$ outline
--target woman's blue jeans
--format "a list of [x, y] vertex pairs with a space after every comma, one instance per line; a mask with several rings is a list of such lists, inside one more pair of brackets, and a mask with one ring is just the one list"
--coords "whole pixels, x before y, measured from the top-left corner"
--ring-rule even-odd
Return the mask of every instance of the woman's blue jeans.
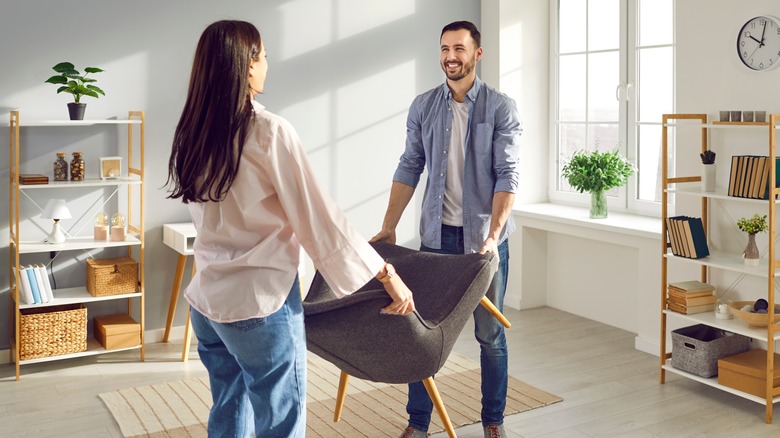
[[[474, 311], [475, 336], [480, 345], [482, 407], [481, 416], [483, 426], [503, 424], [508, 382], [508, 357], [504, 326], [480, 304]], [[433, 405], [421, 381], [409, 384], [407, 411], [409, 415], [409, 425], [421, 431], [428, 431]], [[509, 253], [508, 238], [498, 246], [500, 262], [498, 270], [486, 294], [487, 298], [502, 312], [507, 282]], [[463, 228], [442, 225], [442, 248], [438, 250], [421, 245], [421, 251], [446, 254], [464, 254]]]
[[306, 344], [299, 282], [297, 277], [287, 299], [277, 312], [270, 316], [229, 323], [217, 323], [207, 318], [193, 308], [191, 312], [192, 326], [199, 342], [198, 351], [202, 362], [208, 371], [213, 402], [208, 421], [208, 434], [209, 438], [224, 437], [250, 437], [254, 434], [258, 437], [304, 437], [306, 418], [305, 394], [306, 390]]

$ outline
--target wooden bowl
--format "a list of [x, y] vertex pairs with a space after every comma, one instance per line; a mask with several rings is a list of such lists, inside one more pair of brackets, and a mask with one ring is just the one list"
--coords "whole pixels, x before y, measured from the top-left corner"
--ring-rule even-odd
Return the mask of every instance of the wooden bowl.
[[[731, 313], [751, 327], [768, 327], [769, 314], [764, 314], [748, 312], [740, 310], [746, 305], [754, 305], [756, 301], [738, 301], [729, 303], [729, 306]], [[780, 314], [775, 314], [775, 322], [780, 321]], [[775, 308], [780, 310], [780, 304], [776, 304]]]

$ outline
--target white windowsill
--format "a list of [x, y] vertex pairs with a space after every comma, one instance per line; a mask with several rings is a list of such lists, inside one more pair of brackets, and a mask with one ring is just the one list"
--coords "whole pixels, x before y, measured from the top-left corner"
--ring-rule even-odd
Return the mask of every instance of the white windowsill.
[[661, 219], [650, 217], [609, 211], [606, 219], [590, 219], [588, 208], [560, 204], [544, 203], [533, 204], [517, 205], [513, 208], [513, 214], [516, 216], [547, 221], [586, 228], [618, 233], [653, 239], [661, 239]]

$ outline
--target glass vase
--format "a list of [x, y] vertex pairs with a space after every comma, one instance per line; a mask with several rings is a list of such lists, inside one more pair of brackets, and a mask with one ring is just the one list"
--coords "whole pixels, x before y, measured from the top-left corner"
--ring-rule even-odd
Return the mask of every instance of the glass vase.
[[607, 218], [608, 212], [606, 195], [604, 191], [592, 191], [591, 194], [590, 219], [598, 219]]
[[756, 244], [755, 237], [755, 233], [753, 234], [748, 234], [748, 243], [745, 249], [743, 255], [745, 265], [758, 265], [760, 256], [759, 251]]

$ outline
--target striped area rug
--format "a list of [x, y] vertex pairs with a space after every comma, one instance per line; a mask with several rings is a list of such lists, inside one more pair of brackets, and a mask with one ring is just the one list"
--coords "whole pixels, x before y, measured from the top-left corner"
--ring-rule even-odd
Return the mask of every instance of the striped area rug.
[[[350, 379], [341, 419], [337, 424], [332, 421], [339, 376], [339, 369], [309, 352], [307, 398], [307, 437], [396, 437], [407, 424], [405, 408], [407, 385], [392, 385], [369, 382], [354, 378]], [[118, 424], [125, 438], [189, 437], [206, 437], [206, 426], [211, 400], [207, 377], [203, 377], [132, 388], [99, 394]], [[454, 428], [479, 422], [481, 405], [479, 365], [466, 357], [452, 352], [448, 361], [436, 377], [436, 383]], [[531, 386], [510, 376], [506, 416], [559, 402], [561, 398]], [[444, 429], [435, 412], [429, 433], [439, 433]]]

